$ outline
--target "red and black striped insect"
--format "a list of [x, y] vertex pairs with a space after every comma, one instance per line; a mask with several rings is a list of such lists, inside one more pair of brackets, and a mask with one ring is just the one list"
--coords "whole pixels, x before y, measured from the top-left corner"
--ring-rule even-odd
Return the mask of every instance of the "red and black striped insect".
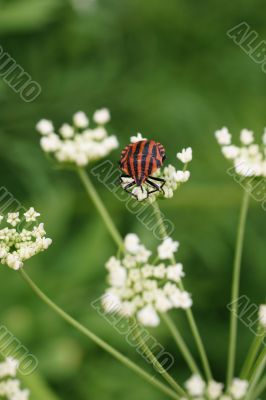
[[[147, 192], [147, 197], [152, 193], [162, 191], [166, 181], [164, 179], [151, 176], [156, 170], [162, 166], [166, 158], [164, 147], [159, 143], [158, 143], [153, 140], [142, 140], [129, 145], [122, 151], [119, 164], [123, 173], [120, 179], [123, 184], [123, 178], [132, 178], [133, 181], [123, 187], [125, 191], [137, 198], [137, 196], [129, 190], [135, 185], [141, 188], [143, 193], [143, 184], [145, 183], [153, 189]], [[155, 182], [161, 182], [160, 185]]]

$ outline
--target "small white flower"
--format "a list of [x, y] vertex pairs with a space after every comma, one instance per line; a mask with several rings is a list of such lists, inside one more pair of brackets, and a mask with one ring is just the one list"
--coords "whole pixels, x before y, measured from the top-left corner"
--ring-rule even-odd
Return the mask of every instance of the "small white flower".
[[36, 212], [32, 206], [28, 211], [24, 213], [24, 214], [26, 221], [27, 222], [31, 222], [32, 220], [32, 222], [36, 221], [37, 217], [41, 216], [40, 215], [40, 213]]
[[261, 325], [265, 328], [266, 328], [266, 305], [264, 304], [262, 305], [260, 305], [259, 312], [259, 320]]
[[119, 312], [119, 311], [121, 308], [121, 302], [118, 296], [114, 293], [110, 291], [108, 291], [102, 298], [102, 304], [105, 311], [109, 313]]
[[176, 175], [175, 178], [176, 182], [180, 183], [184, 183], [188, 181], [190, 177], [190, 172], [188, 171], [176, 171]]
[[46, 119], [43, 119], [39, 121], [36, 126], [37, 131], [43, 135], [48, 135], [48, 134], [53, 132], [54, 131], [54, 127], [51, 121], [50, 121]]
[[183, 148], [181, 152], [177, 153], [177, 157], [179, 160], [185, 164], [192, 161], [192, 149], [193, 148], [189, 147], [185, 149], [184, 150]]
[[135, 257], [130, 254], [126, 254], [126, 255], [123, 260], [123, 265], [127, 268], [129, 269], [132, 268], [136, 267], [137, 263], [137, 261]]
[[74, 160], [75, 158], [75, 162], [78, 166], [82, 167], [87, 165], [88, 163], [88, 157], [82, 152], [78, 153], [78, 151], [75, 155]]
[[106, 268], [109, 272], [110, 271], [114, 269], [122, 267], [121, 266], [121, 264], [120, 260], [119, 260], [115, 257], [111, 257], [106, 264]]
[[207, 388], [207, 393], [210, 399], [211, 399], [215, 400], [221, 396], [223, 389], [224, 385], [221, 383], [217, 382], [213, 380], [209, 382]]
[[63, 138], [66, 139], [72, 138], [74, 135], [74, 130], [72, 126], [66, 123], [64, 123], [59, 130], [60, 133]]
[[93, 116], [94, 122], [100, 125], [103, 125], [110, 121], [110, 113], [108, 109], [107, 108], [103, 108], [96, 111], [95, 112]]
[[218, 130], [215, 132], [215, 136], [217, 140], [220, 145], [230, 145], [231, 143], [231, 135], [226, 127], [221, 128], [223, 129]]
[[33, 228], [32, 235], [36, 237], [36, 238], [43, 237], [46, 233], [44, 229], [44, 225], [45, 224], [41, 223], [39, 225]]
[[19, 213], [20, 212], [17, 212], [13, 213], [8, 213], [7, 222], [8, 223], [14, 227], [20, 222]]
[[190, 295], [189, 293], [185, 291], [181, 291], [177, 288], [175, 288], [172, 294], [169, 295], [170, 300], [172, 301], [173, 305], [175, 308], [179, 308], [186, 309], [191, 308], [192, 304], [192, 300]]
[[236, 399], [240, 399], [242, 398], [246, 395], [248, 388], [249, 384], [248, 381], [239, 379], [240, 378], [234, 378], [231, 386], [229, 390], [230, 394]]
[[155, 310], [151, 305], [147, 305], [137, 313], [137, 317], [140, 323], [146, 326], [148, 326], [155, 327], [159, 325], [160, 321], [159, 317]]
[[53, 133], [51, 133], [46, 136], [41, 138], [40, 143], [41, 146], [44, 151], [44, 152], [51, 153], [52, 153], [60, 149], [61, 143], [60, 139], [57, 134]]
[[114, 287], [123, 287], [125, 284], [127, 276], [127, 272], [126, 272], [125, 268], [121, 267], [116, 267], [118, 268], [113, 268], [110, 270], [109, 279], [109, 284]]
[[142, 263], [144, 263], [148, 262], [149, 258], [151, 255], [152, 254], [150, 250], [146, 249], [146, 247], [142, 245], [141, 245], [137, 254], [136, 253], [136, 258], [137, 262]]
[[0, 244], [0, 259], [5, 258], [8, 254], [8, 252], [9, 248], [3, 244]]
[[75, 113], [73, 117], [73, 121], [75, 126], [78, 128], [85, 128], [89, 125], [89, 121], [87, 116], [86, 115], [83, 111], [78, 111], [80, 112]]
[[178, 263], [178, 264], [171, 266], [167, 267], [166, 271], [167, 277], [168, 279], [176, 282], [180, 282], [181, 278], [184, 277], [183, 267], [181, 263]]
[[171, 259], [176, 251], [178, 250], [179, 244], [177, 241], [173, 241], [173, 239], [169, 237], [165, 239], [164, 240], [162, 244], [158, 246], [158, 254], [160, 259], [163, 260], [167, 259]]
[[131, 303], [133, 302], [126, 301], [121, 304], [121, 306], [120, 310], [121, 314], [127, 317], [132, 317], [134, 315], [136, 308], [135, 304]]
[[132, 193], [136, 196], [138, 201], [142, 201], [148, 198], [148, 193], [146, 189], [144, 188], [142, 188], [138, 186], [136, 187], [132, 190]]
[[[0, 379], [6, 377], [15, 377], [17, 372], [18, 366], [18, 361], [11, 357], [7, 357], [7, 358], [4, 362], [0, 363]], [[0, 396], [2, 395], [0, 392]]]
[[138, 268], [133, 268], [135, 269], [130, 269], [129, 274], [129, 279], [134, 282], [138, 281], [140, 279], [141, 273], [140, 269]]
[[160, 279], [161, 279], [165, 278], [166, 274], [166, 270], [167, 271], [169, 267], [168, 266], [167, 270], [164, 264], [159, 264], [159, 265], [152, 268], [152, 272], [154, 277]]
[[133, 234], [130, 234], [126, 235], [124, 243], [125, 244], [125, 248], [129, 253], [133, 254], [137, 254], [138, 250], [139, 252], [140, 245], [140, 241], [139, 237], [135, 234], [131, 233]]
[[10, 357], [8, 357], [5, 361], [0, 363], [0, 378], [6, 380], [1, 380], [0, 385], [0, 395], [1, 399], [4, 398], [8, 400], [28, 400], [30, 392], [27, 390], [21, 390], [20, 385], [20, 381], [16, 377], [17, 370], [19, 365], [18, 361]]
[[206, 385], [205, 383], [200, 376], [201, 375], [193, 374], [190, 379], [185, 382], [185, 387], [190, 395], [193, 396], [202, 396], [204, 393]]
[[266, 128], [264, 128], [264, 132], [262, 137], [262, 141], [265, 146], [266, 144]]
[[158, 267], [154, 267], [150, 265], [145, 265], [141, 270], [141, 271], [143, 278], [149, 278], [153, 276], [154, 272], [154, 270]]
[[137, 135], [135, 136], [130, 137], [130, 142], [132, 143], [136, 143], [140, 141], [147, 140], [147, 139], [143, 137], [141, 133], [137, 133]]
[[84, 131], [84, 136], [88, 136], [89, 139], [97, 140], [99, 141], [104, 139], [108, 137], [108, 135], [106, 129], [102, 126], [98, 126], [97, 128], [89, 130]]
[[157, 311], [164, 313], [171, 309], [172, 308], [172, 304], [165, 294], [162, 292], [157, 292], [156, 295], [155, 300], [156, 298], [155, 306]]
[[234, 158], [238, 157], [240, 150], [237, 146], [231, 145], [227, 146], [223, 146], [222, 148], [222, 152], [224, 156], [228, 159], [236, 159]]
[[242, 129], [240, 133], [240, 141], [245, 145], [249, 145], [253, 142], [254, 138], [254, 133], [251, 131], [246, 129]]
[[114, 149], [115, 149], [119, 147], [119, 143], [116, 136], [113, 135], [106, 138], [104, 142], [104, 146], [107, 153], [107, 154]]
[[11, 253], [7, 255], [6, 259], [6, 263], [11, 269], [18, 270], [23, 266], [23, 264], [18, 255], [14, 253]]

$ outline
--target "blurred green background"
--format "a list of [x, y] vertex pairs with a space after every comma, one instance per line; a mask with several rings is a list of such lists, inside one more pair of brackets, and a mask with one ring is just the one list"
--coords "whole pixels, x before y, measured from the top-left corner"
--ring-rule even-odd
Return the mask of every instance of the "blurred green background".
[[[194, 159], [191, 165], [191, 180], [170, 200], [162, 202], [162, 209], [176, 225], [175, 238], [181, 242], [178, 258], [184, 265], [186, 273], [185, 285], [193, 295], [195, 312], [217, 380], [224, 381], [228, 339], [228, 314], [226, 306], [229, 300], [232, 263], [241, 192], [241, 188], [226, 173], [228, 165], [222, 156], [213, 136], [213, 131], [225, 125], [237, 136], [242, 127], [253, 129], [259, 138], [265, 125], [266, 75], [226, 34], [227, 30], [244, 20], [266, 40], [265, 14], [261, 11], [265, 5], [262, 0], [206, 1], [166, 0], [0, 0], [0, 44], [42, 87], [42, 94], [33, 103], [26, 103], [0, 79], [0, 132], [1, 182], [25, 207], [33, 206], [40, 211], [53, 245], [48, 251], [28, 262], [27, 271], [56, 302], [117, 348], [145, 367], [142, 360], [108, 324], [95, 314], [89, 303], [101, 295], [106, 287], [104, 263], [117, 250], [77, 178], [72, 172], [53, 169], [39, 148], [39, 138], [35, 130], [36, 122], [42, 118], [52, 119], [57, 127], [70, 120], [73, 113], [81, 109], [91, 116], [94, 110], [104, 106], [110, 108], [112, 115], [109, 131], [118, 136], [121, 148], [129, 142], [129, 136], [139, 131], [145, 136], [162, 142], [167, 150], [169, 162], [175, 163], [175, 153], [183, 147], [193, 146]], [[50, 387], [57, 399], [94, 400], [128, 399], [162, 400], [166, 398], [64, 323], [38, 300], [16, 273], [2, 266], [0, 273], [0, 298], [1, 324], [5, 324], [39, 360], [38, 372], [29, 377], [26, 383], [33, 390], [32, 400], [52, 400], [45, 387]], [[255, 201], [251, 207], [245, 242], [241, 291], [257, 304], [265, 301], [265, 213]], [[148, 247], [155, 248], [157, 243], [116, 198], [95, 181], [101, 197], [111, 212], [121, 233], [137, 232]], [[167, 349], [175, 355], [176, 363], [171, 373], [182, 382], [190, 375], [163, 324], [152, 332]], [[242, 324], [239, 332], [237, 368], [241, 368], [252, 334]], [[172, 314], [194, 351], [194, 345], [182, 312]], [[115, 162], [119, 157], [119, 149], [110, 156]], [[44, 384], [42, 396], [39, 391]]]

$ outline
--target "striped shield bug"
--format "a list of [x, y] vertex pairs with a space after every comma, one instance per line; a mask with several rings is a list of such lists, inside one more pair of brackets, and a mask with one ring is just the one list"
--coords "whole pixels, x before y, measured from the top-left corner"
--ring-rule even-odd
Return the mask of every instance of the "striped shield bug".
[[135, 186], [140, 187], [143, 193], [143, 184], [145, 184], [152, 190], [147, 190], [147, 199], [151, 193], [163, 191], [163, 186], [166, 184], [164, 179], [152, 176], [163, 164], [166, 158], [164, 147], [159, 143], [158, 143], [153, 140], [142, 140], [129, 145], [122, 151], [119, 165], [123, 173], [120, 179], [121, 183], [124, 183], [122, 178], [129, 178], [133, 179], [122, 188], [131, 195], [137, 198], [137, 197], [130, 189]]

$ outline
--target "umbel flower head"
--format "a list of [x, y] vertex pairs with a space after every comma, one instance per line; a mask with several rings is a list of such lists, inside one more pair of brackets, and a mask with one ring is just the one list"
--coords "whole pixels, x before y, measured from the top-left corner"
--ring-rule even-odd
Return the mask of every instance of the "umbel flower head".
[[30, 394], [29, 390], [20, 388], [20, 381], [16, 378], [17, 370], [19, 366], [18, 361], [10, 357], [8, 357], [4, 362], [0, 363], [0, 398], [7, 400], [28, 400]]
[[94, 128], [89, 128], [89, 120], [87, 116], [84, 112], [80, 111], [74, 114], [72, 124], [64, 123], [60, 128], [58, 133], [56, 133], [52, 122], [44, 119], [40, 120], [35, 128], [41, 133], [42, 137], [40, 141], [41, 146], [44, 152], [51, 154], [57, 162], [70, 164], [82, 167], [93, 161], [101, 159], [107, 156], [110, 152], [118, 147], [118, 142], [116, 136], [109, 136], [104, 126], [110, 121], [110, 114], [108, 109], [104, 108], [95, 112], [93, 116]]
[[[163, 191], [155, 192], [148, 196], [148, 191], [150, 190], [145, 183], [141, 187], [137, 186], [133, 188], [132, 192], [136, 197], [139, 201], [148, 200], [152, 202], [155, 201], [158, 196], [162, 196], [165, 198], [170, 198], [174, 196], [174, 191], [178, 189], [182, 183], [184, 183], [188, 181], [190, 177], [190, 173], [187, 169], [187, 165], [192, 159], [192, 150], [189, 146], [189, 148], [183, 150], [177, 154], [177, 158], [183, 165], [183, 169], [179, 170], [170, 164], [157, 170], [152, 176], [156, 178], [160, 178], [164, 180], [165, 184], [163, 187]], [[132, 136], [130, 139], [131, 143], [137, 143], [138, 141], [147, 140], [143, 138], [141, 133], [138, 133], [137, 136]], [[126, 187], [131, 181], [132, 183], [132, 178], [124, 177], [122, 179], [122, 187]]]
[[186, 309], [192, 307], [192, 300], [189, 293], [180, 289], [178, 285], [184, 275], [182, 264], [178, 263], [175, 264], [170, 261], [178, 248], [178, 242], [174, 242], [171, 238], [166, 238], [157, 250], [157, 258], [159, 261], [155, 263], [149, 261], [152, 254], [140, 241], [139, 237], [134, 234], [128, 234], [124, 241], [125, 252], [122, 258], [111, 257], [106, 264], [108, 272], [108, 282], [110, 286], [103, 297], [103, 306], [106, 312], [117, 313], [126, 317], [131, 317], [135, 316], [140, 323], [146, 326], [157, 326], [160, 321], [159, 313], [164, 313], [171, 309], [176, 308]]
[[229, 386], [228, 394], [223, 393], [224, 388], [224, 384], [212, 380], [207, 383], [202, 379], [200, 375], [194, 374], [185, 382], [185, 387], [191, 399], [196, 399], [223, 400], [239, 400], [244, 398], [247, 393], [248, 387], [248, 381], [239, 379], [240, 378], [234, 378], [230, 387]]
[[[49, 247], [52, 242], [52, 239], [45, 237], [44, 223], [37, 224], [36, 220], [39, 215], [32, 206], [29, 210], [22, 215], [18, 212], [8, 213], [7, 217], [0, 216], [0, 263], [6, 265], [12, 269], [17, 270], [23, 267], [24, 261], [45, 250]], [[18, 225], [22, 224], [26, 226], [21, 230], [18, 229]]]
[[215, 136], [217, 140], [221, 147], [222, 152], [225, 157], [233, 162], [234, 168], [236, 173], [241, 176], [248, 177], [266, 177], [266, 128], [262, 137], [262, 142], [259, 144], [254, 143], [254, 133], [251, 131], [246, 129], [242, 129], [240, 133], [240, 145], [235, 145], [231, 143], [232, 135], [225, 126], [221, 129], [216, 131]]

